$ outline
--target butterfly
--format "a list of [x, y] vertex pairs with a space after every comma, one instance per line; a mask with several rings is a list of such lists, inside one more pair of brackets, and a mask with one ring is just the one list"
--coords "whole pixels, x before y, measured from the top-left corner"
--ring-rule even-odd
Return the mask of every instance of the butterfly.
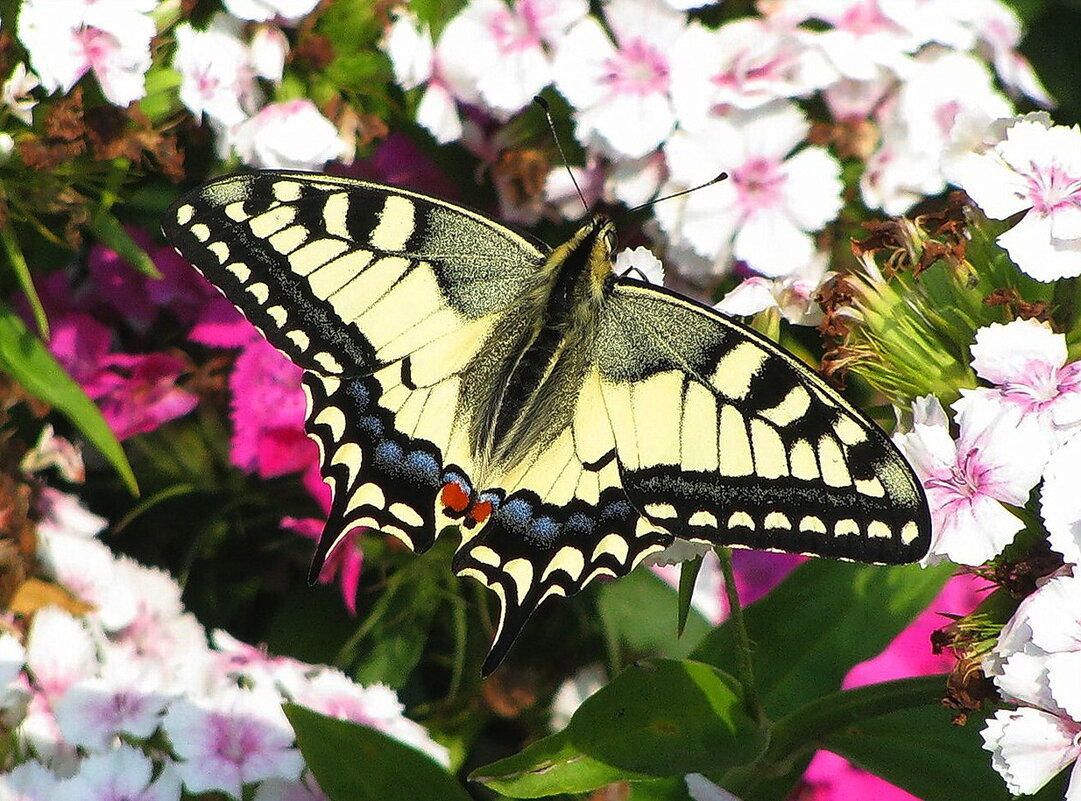
[[462, 535], [451, 568], [485, 584], [498, 597], [500, 610], [494, 642], [482, 669], [486, 676], [499, 664], [531, 613], [550, 596], [569, 596], [600, 577], [617, 578], [679, 539], [890, 564], [918, 560], [930, 546], [930, 515], [920, 482], [885, 434], [806, 366], [765, 337], [696, 301], [612, 270], [617, 238], [611, 220], [592, 216], [554, 250], [467, 208], [393, 186], [310, 173], [268, 171], [218, 178], [182, 196], [166, 214], [162, 230], [177, 249], [259, 329], [269, 342], [304, 370], [308, 433], [319, 444], [322, 473], [334, 500], [308, 576], [316, 576], [329, 553], [357, 528], [369, 527], [396, 537], [415, 552], [424, 552], [446, 526], [458, 526]]

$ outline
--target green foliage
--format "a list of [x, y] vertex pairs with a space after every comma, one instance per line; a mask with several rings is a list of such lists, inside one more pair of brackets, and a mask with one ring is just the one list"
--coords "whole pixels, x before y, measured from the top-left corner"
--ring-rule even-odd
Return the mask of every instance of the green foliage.
[[26, 326], [10, 307], [0, 301], [0, 369], [19, 382], [26, 391], [51, 405], [67, 417], [113, 466], [131, 493], [138, 494], [136, 478], [122, 448], [97, 407], [86, 395], [80, 386], [67, 374], [41, 341]]
[[438, 799], [442, 801], [469, 801], [470, 797], [452, 775], [426, 755], [372, 728], [324, 716], [300, 706], [286, 705], [285, 711], [294, 729], [301, 752], [321, 787], [331, 801], [385, 801], [389, 799]]

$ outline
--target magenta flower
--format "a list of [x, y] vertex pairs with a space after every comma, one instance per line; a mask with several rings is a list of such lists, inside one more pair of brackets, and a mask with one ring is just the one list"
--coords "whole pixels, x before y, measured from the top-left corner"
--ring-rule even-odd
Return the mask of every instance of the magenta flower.
[[188, 792], [197, 793], [219, 790], [240, 799], [245, 784], [275, 777], [296, 780], [304, 767], [301, 755], [293, 746], [293, 733], [280, 707], [281, 699], [273, 692], [229, 688], [211, 698], [197, 699], [180, 698], [172, 704], [163, 719], [162, 726], [176, 753], [183, 761], [176, 767]]
[[[357, 541], [357, 531], [353, 530], [333, 549], [324, 562], [318, 578], [319, 584], [329, 584], [337, 577], [342, 595], [344, 605], [351, 615], [355, 616], [357, 612], [356, 603], [357, 593], [363, 560], [363, 553]], [[314, 541], [318, 542], [326, 521], [314, 518], [299, 518], [287, 517], [282, 519], [281, 526]]]
[[243, 470], [256, 473], [265, 479], [303, 470], [317, 459], [318, 450], [304, 432], [305, 400], [300, 384], [301, 370], [260, 337], [252, 341], [238, 356], [230, 381], [232, 393], [232, 418], [234, 429], [231, 454], [232, 461]]
[[104, 416], [119, 439], [154, 430], [165, 422], [182, 416], [193, 410], [198, 403], [198, 397], [177, 385], [178, 378], [187, 370], [187, 364], [181, 359], [164, 353], [136, 354], [117, 353], [106, 358], [103, 363], [110, 369], [99, 377], [98, 392], [87, 392], [98, 402]]

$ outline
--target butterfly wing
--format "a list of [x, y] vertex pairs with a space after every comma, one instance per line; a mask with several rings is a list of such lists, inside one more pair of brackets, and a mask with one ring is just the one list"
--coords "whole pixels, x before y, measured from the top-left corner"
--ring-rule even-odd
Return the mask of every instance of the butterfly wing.
[[166, 216], [163, 228], [170, 241], [282, 352], [307, 372], [303, 382], [309, 400], [308, 430], [320, 447], [322, 472], [333, 492], [332, 509], [312, 566], [313, 577], [332, 548], [357, 526], [370, 526], [394, 535], [419, 552], [429, 547], [437, 534], [439, 494], [450, 478], [468, 483], [472, 454], [468, 436], [471, 409], [458, 402], [461, 385], [478, 351], [487, 346], [502, 354], [509, 347], [507, 335], [530, 323], [515, 316], [516, 300], [533, 285], [548, 250], [468, 210], [426, 196], [373, 183], [306, 173], [264, 172], [227, 177], [208, 184], [181, 198]]
[[912, 562], [924, 556], [930, 543], [930, 517], [922, 488], [907, 463], [884, 434], [808, 368], [762, 336], [689, 299], [644, 283], [624, 278], [615, 287], [603, 313], [598, 356], [603, 404], [615, 437], [623, 488], [631, 502], [654, 524], [681, 538], [879, 563]]

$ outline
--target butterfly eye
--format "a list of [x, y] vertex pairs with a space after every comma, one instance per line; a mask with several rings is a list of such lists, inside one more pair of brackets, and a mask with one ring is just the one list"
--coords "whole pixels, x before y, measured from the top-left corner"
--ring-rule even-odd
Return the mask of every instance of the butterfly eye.
[[603, 233], [606, 248], [610, 254], [615, 252], [618, 246], [618, 240], [616, 232], [614, 228], [610, 227]]

